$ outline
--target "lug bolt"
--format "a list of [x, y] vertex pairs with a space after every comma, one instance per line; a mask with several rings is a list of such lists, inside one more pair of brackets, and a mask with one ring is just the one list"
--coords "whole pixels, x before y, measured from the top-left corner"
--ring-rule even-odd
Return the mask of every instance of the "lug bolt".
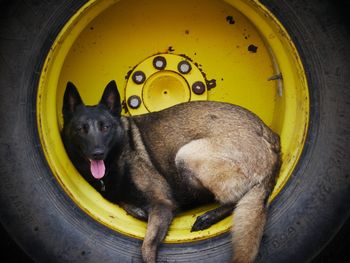
[[165, 58], [161, 56], [158, 56], [153, 59], [153, 64], [154, 68], [159, 69], [157, 70], [162, 70], [166, 67], [167, 63]]
[[146, 77], [145, 74], [141, 71], [138, 71], [134, 72], [132, 76], [132, 80], [137, 84], [141, 84], [144, 83], [145, 79], [146, 81]]
[[192, 68], [190, 64], [186, 61], [181, 61], [178, 65], [178, 71], [183, 74], [188, 74], [191, 70]]
[[135, 95], [133, 95], [129, 97], [128, 100], [128, 104], [130, 108], [134, 109], [138, 108], [141, 104], [141, 100], [139, 96]]
[[192, 90], [195, 94], [200, 95], [204, 93], [206, 88], [204, 83], [200, 81], [195, 82], [192, 86]]

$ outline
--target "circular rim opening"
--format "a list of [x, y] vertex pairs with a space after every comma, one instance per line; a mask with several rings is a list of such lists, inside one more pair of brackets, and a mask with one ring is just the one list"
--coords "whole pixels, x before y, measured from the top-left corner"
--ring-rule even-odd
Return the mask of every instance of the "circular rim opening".
[[[131, 33], [131, 29], [121, 22], [115, 25], [114, 32], [118, 37], [118, 45], [111, 48], [112, 43], [105, 41], [96, 49], [91, 48], [100, 36], [103, 41], [103, 35], [112, 27], [102, 27], [115, 12], [130, 12], [129, 16], [141, 15], [132, 6], [143, 7], [142, 13], [147, 16], [147, 11], [159, 12], [159, 20], [169, 4], [164, 1], [155, 1], [150, 4], [141, 4], [137, 1], [90, 1], [71, 17], [58, 35], [47, 56], [41, 74], [37, 97], [37, 124], [42, 147], [48, 163], [54, 175], [66, 192], [79, 207], [96, 220], [116, 231], [135, 238], [143, 238], [147, 224], [129, 216], [120, 207], [105, 200], [85, 182], [72, 165], [65, 152], [60, 135], [62, 124], [61, 110], [64, 88], [68, 79], [78, 75], [78, 88], [86, 104], [95, 104], [102, 94], [102, 90], [108, 81], [116, 78], [121, 94], [125, 99], [125, 87], [129, 72], [146, 58], [156, 54], [185, 54], [185, 56], [194, 57], [194, 61], [213, 85], [208, 85], [207, 99], [231, 102], [250, 109], [262, 118], [281, 137], [283, 165], [275, 189], [270, 198], [270, 202], [276, 197], [291, 176], [301, 154], [307, 133], [309, 119], [309, 98], [306, 77], [299, 55], [288, 33], [272, 13], [257, 1], [205, 1], [195, 10], [196, 1], [179, 2], [177, 10], [187, 10], [181, 13], [184, 21], [173, 20], [177, 23], [185, 25], [180, 34], [159, 21], [152, 21], [158, 25], [145, 32], [144, 39], [150, 39], [162, 35], [163, 39], [168, 39], [171, 34], [175, 43], [162, 41], [161, 47], [142, 41], [135, 43], [121, 39]], [[191, 227], [197, 216], [214, 207], [215, 203], [178, 214], [170, 228], [165, 242], [188, 242], [216, 236], [227, 231], [231, 225], [231, 218], [226, 219], [204, 231], [190, 232]], [[210, 31], [221, 46], [216, 49], [212, 46], [205, 44], [208, 39], [199, 38], [200, 22], [208, 10], [214, 15], [218, 15], [220, 28], [215, 28], [215, 20], [206, 17], [211, 28], [206, 27], [204, 31]], [[96, 78], [92, 80], [91, 73], [84, 67], [72, 67], [71, 60], [81, 65], [94, 58], [85, 55], [100, 52], [100, 58], [107, 60], [106, 65], [96, 65]], [[133, 55], [122, 53], [122, 47], [133, 51]], [[222, 51], [227, 44], [228, 52], [216, 55], [216, 50]], [[137, 20], [131, 20], [134, 27], [133, 35], [137, 31]], [[138, 17], [145, 25], [145, 16]], [[120, 56], [116, 56], [114, 52], [118, 47]], [[235, 35], [235, 42], [228, 38]], [[188, 17], [192, 17], [193, 21], [188, 22]], [[111, 68], [108, 61], [116, 66]], [[94, 39], [91, 43], [87, 43], [90, 38]], [[267, 63], [267, 69], [261, 67]], [[231, 50], [233, 57], [228, 54]], [[170, 17], [167, 22], [172, 23]], [[242, 61], [249, 61], [245, 65]]]

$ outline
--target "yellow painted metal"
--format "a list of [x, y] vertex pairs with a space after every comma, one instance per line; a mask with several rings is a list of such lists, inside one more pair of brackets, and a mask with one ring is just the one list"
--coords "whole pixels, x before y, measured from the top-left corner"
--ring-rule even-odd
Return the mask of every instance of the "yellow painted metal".
[[[128, 108], [128, 112], [132, 115], [142, 114], [154, 111], [158, 111], [182, 102], [184, 102], [207, 99], [207, 90], [199, 95], [192, 91], [192, 85], [199, 81], [205, 84], [206, 81], [202, 73], [198, 67], [189, 60], [180, 55], [168, 54], [163, 54], [160, 56], [166, 60], [166, 67], [162, 70], [156, 69], [153, 65], [153, 60], [160, 55], [155, 55], [146, 59], [136, 66], [132, 71], [125, 86], [125, 100], [127, 101], [132, 96], [137, 96], [143, 99], [140, 107], [134, 109], [127, 104]], [[132, 78], [133, 74], [140, 71], [144, 73], [146, 78], [145, 82], [141, 84], [135, 83]], [[191, 66], [191, 70], [186, 74], [182, 74], [178, 69], [178, 65], [183, 62], [187, 62]]]
[[[47, 57], [41, 74], [37, 98], [37, 123], [43, 150], [53, 173], [72, 200], [91, 217], [114, 230], [129, 236], [140, 238], [144, 236], [146, 224], [127, 215], [123, 209], [106, 201], [82, 179], [66, 155], [60, 136], [63, 121], [61, 111], [64, 91], [67, 81], [72, 81], [78, 88], [86, 104], [94, 104], [98, 102], [106, 84], [113, 79], [118, 83], [121, 96], [126, 100], [127, 85], [129, 72], [151, 56], [158, 54], [184, 55], [191, 59], [196, 68], [200, 69], [207, 80], [216, 80], [216, 86], [205, 94], [206, 99], [229, 102], [244, 106], [257, 114], [274, 130], [281, 135], [283, 164], [277, 184], [270, 200], [276, 197], [290, 177], [302, 151], [308, 127], [309, 105], [308, 88], [304, 70], [297, 51], [287, 32], [278, 20], [258, 0], [182, 0], [178, 1], [144, 0], [91, 0], [68, 21], [55, 40]], [[176, 217], [170, 229], [165, 242], [186, 242], [215, 236], [228, 230], [231, 225], [231, 218], [226, 219], [207, 230], [193, 233], [189, 231], [196, 217], [214, 205], [210, 205], [185, 212]], [[163, 81], [158, 73], [154, 73], [142, 90], [148, 108], [152, 111], [165, 107], [160, 105]], [[169, 81], [174, 82], [176, 102], [182, 96], [187, 99], [188, 94], [183, 79], [173, 72], [167, 72], [164, 76]], [[267, 80], [282, 73], [283, 79]], [[183, 90], [178, 92], [176, 87]]]
[[[188, 84], [184, 78], [178, 74], [172, 71], [162, 71], [154, 74], [150, 76], [146, 83], [142, 93], [142, 97], [146, 108], [148, 112], [158, 111], [175, 105], [182, 102], [186, 102], [190, 101], [190, 95], [191, 93]], [[137, 112], [135, 115], [142, 114]], [[129, 108], [130, 114], [132, 114], [130, 110]]]

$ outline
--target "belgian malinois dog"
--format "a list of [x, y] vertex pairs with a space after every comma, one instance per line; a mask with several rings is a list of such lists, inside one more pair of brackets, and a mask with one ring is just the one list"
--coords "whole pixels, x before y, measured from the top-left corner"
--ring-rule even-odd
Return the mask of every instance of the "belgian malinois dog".
[[233, 262], [253, 262], [257, 254], [266, 220], [268, 198], [274, 186], [280, 167], [280, 149], [279, 136], [272, 131], [254, 114], [244, 108], [226, 103], [206, 101], [190, 102], [177, 105], [161, 111], [131, 117], [121, 116], [122, 107], [116, 83], [112, 80], [106, 87], [98, 106], [85, 106], [75, 86], [69, 82], [66, 88], [63, 105], [64, 127], [62, 133], [63, 141], [69, 156], [81, 175], [107, 199], [124, 207], [128, 213], [140, 219], [148, 221], [148, 226], [141, 250], [143, 261], [147, 263], [156, 262], [158, 245], [163, 241], [174, 216], [179, 209], [215, 200], [223, 205], [199, 217], [193, 226], [192, 231], [204, 229], [234, 212], [233, 245]]

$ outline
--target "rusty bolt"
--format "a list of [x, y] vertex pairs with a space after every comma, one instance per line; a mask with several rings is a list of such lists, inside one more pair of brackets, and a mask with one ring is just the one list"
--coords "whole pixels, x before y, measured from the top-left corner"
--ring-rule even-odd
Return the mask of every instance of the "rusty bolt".
[[128, 103], [129, 107], [133, 109], [137, 109], [141, 104], [141, 100], [139, 96], [135, 95], [133, 95], [128, 98]]
[[204, 93], [206, 88], [204, 83], [200, 81], [195, 82], [192, 86], [192, 90], [195, 94], [200, 95]]
[[153, 59], [153, 64], [154, 68], [159, 69], [157, 70], [162, 70], [166, 67], [167, 63], [165, 58], [161, 56], [158, 56]]
[[192, 68], [190, 64], [186, 61], [181, 61], [178, 65], [178, 71], [183, 74], [188, 74], [191, 70]]
[[145, 79], [146, 81], [146, 77], [145, 74], [141, 71], [138, 71], [134, 72], [132, 76], [132, 80], [137, 84], [141, 84], [144, 83]]

